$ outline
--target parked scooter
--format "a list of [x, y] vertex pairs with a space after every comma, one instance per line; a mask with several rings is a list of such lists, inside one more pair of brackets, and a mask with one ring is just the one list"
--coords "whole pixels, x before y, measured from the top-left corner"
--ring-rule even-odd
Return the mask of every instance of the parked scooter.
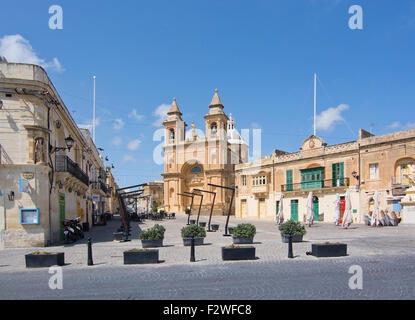
[[64, 239], [65, 243], [72, 243], [77, 241], [78, 240], [78, 236], [76, 234], [74, 229], [72, 228], [70, 223], [68, 221], [70, 220], [66, 220], [62, 222], [64, 226]]

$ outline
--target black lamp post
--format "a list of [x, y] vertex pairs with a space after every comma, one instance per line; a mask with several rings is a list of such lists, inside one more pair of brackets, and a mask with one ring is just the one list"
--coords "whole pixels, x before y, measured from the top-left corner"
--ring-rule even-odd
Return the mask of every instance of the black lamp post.
[[199, 196], [201, 197], [201, 201], [200, 201], [198, 213], [197, 218], [196, 225], [200, 224], [199, 223], [199, 219], [201, 210], [201, 206], [203, 201], [203, 194], [192, 193], [188, 192], [184, 192], [184, 193], [195, 196]]
[[225, 232], [224, 236], [231, 236], [231, 234], [228, 234], [228, 225], [231, 211], [232, 207], [233, 200], [235, 193], [235, 188], [218, 185], [208, 183], [210, 184], [207, 185], [211, 186], [225, 189], [233, 191], [232, 192], [232, 194], [229, 207], [228, 213], [225, 226]]
[[211, 230], [211, 220], [214, 207], [214, 205], [216, 197], [216, 192], [209, 191], [200, 189], [194, 189], [194, 191], [203, 192], [209, 193], [215, 195], [213, 196], [213, 200], [212, 202], [210, 214], [208, 224], [208, 230], [205, 231], [209, 232], [213, 232], [213, 230]]
[[190, 217], [193, 204], [194, 196], [193, 194], [191, 195], [186, 194], [178, 193], [178, 195], [186, 197], [190, 197], [192, 199], [191, 202], [189, 214], [188, 213], [187, 225], [190, 225]]

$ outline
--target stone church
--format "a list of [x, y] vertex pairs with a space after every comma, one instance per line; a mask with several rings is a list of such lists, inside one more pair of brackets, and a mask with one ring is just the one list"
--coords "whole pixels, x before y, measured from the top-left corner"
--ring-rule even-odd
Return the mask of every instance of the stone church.
[[[208, 183], [230, 187], [235, 186], [234, 165], [247, 162], [249, 148], [235, 128], [235, 122], [231, 114], [229, 117], [225, 114], [223, 105], [216, 89], [207, 113], [204, 117], [205, 121], [205, 131], [196, 128], [193, 122], [190, 129], [186, 132], [187, 124], [183, 121], [181, 112], [175, 98], [167, 114], [167, 118], [163, 123], [165, 131], [164, 158], [164, 171], [163, 175], [164, 189], [164, 201], [165, 211], [181, 213], [191, 204], [191, 198], [179, 195], [179, 193], [190, 192], [195, 192], [194, 189], [199, 189], [216, 192], [214, 215], [226, 214], [228, 210], [232, 192], [221, 188], [211, 187]], [[209, 214], [214, 194], [203, 193], [203, 198], [201, 214]], [[202, 197], [194, 196], [193, 213], [197, 212]]]

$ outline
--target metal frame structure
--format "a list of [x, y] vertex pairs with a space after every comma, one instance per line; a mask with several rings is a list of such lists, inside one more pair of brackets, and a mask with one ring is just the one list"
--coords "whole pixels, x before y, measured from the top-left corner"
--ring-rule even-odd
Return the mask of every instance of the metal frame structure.
[[232, 192], [232, 194], [230, 204], [226, 221], [225, 228], [225, 232], [224, 236], [231, 236], [231, 234], [228, 234], [228, 225], [231, 211], [236, 188], [224, 186], [213, 184], [208, 183], [209, 186], [217, 187], [220, 188], [233, 191]]
[[200, 196], [201, 197], [201, 201], [200, 201], [198, 213], [197, 218], [196, 224], [198, 225], [199, 223], [199, 219], [201, 210], [201, 206], [203, 201], [203, 194], [193, 193], [189, 192], [185, 192], [183, 193], [196, 196]]
[[190, 225], [190, 217], [191, 213], [194, 200], [194, 196], [193, 194], [191, 195], [186, 194], [182, 193], [178, 193], [178, 195], [186, 197], [191, 197], [192, 199], [190, 207], [190, 211], [188, 215], [187, 224], [188, 225]]
[[211, 207], [210, 216], [209, 214], [208, 228], [207, 232], [213, 232], [213, 230], [211, 230], [211, 220], [213, 212], [215, 200], [216, 198], [216, 192], [206, 190], [198, 189], [194, 189], [194, 191], [203, 192], [209, 193], [214, 195], [213, 200]]

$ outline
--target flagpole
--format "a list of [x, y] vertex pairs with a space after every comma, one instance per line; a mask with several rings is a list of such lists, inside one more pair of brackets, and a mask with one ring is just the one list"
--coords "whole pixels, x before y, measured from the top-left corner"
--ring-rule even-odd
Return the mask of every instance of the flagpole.
[[316, 73], [314, 73], [314, 136], [316, 136], [316, 83], [317, 77]]
[[95, 119], [96, 105], [96, 77], [94, 74], [93, 79], [94, 84], [93, 93], [93, 120], [92, 129], [93, 141], [95, 144], [95, 125], [96, 117]]

